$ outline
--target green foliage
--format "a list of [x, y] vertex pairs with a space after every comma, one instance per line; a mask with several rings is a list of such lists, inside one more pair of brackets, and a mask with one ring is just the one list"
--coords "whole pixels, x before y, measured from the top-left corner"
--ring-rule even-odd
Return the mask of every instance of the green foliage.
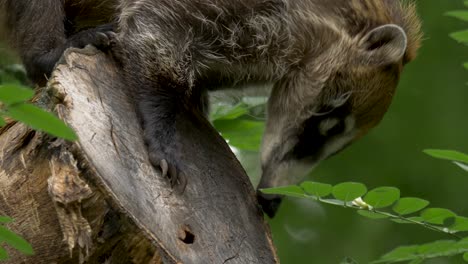
[[[400, 198], [400, 189], [393, 187], [380, 187], [367, 191], [367, 187], [363, 183], [347, 182], [334, 185], [306, 181], [297, 186], [294, 185], [260, 190], [267, 194], [278, 194], [318, 201], [327, 204], [336, 205], [356, 209], [359, 215], [372, 219], [388, 219], [401, 224], [416, 224], [429, 229], [451, 235], [461, 239], [457, 240], [442, 240], [420, 245], [401, 246], [386, 254], [373, 263], [395, 263], [399, 262], [420, 263], [425, 259], [450, 256], [463, 254], [464, 260], [468, 261], [468, 237], [462, 239], [458, 234], [468, 232], [468, 218], [458, 215], [449, 209], [441, 208], [425, 208], [429, 205], [428, 201], [420, 198], [410, 197]], [[423, 152], [438, 159], [448, 160], [466, 166], [468, 162], [468, 155], [452, 150], [440, 150], [428, 149]], [[334, 198], [326, 198], [332, 196]]]
[[8, 245], [26, 255], [33, 255], [34, 251], [29, 243], [21, 237], [8, 229], [3, 224], [11, 222], [12, 220], [10, 217], [0, 216], [0, 260], [7, 260], [8, 256], [7, 252], [3, 247], [4, 244], [8, 244]]
[[263, 120], [259, 120], [254, 116], [261, 115], [264, 111], [266, 98], [262, 97], [246, 97], [236, 104], [218, 103], [214, 105], [210, 118], [214, 126], [221, 134], [231, 146], [241, 150], [254, 151], [258, 151], [263, 133], [265, 124]]
[[332, 192], [333, 196], [337, 199], [346, 202], [350, 202], [363, 195], [367, 192], [367, 187], [364, 185], [360, 183], [351, 182], [347, 182], [345, 183], [341, 183], [333, 187]]
[[[468, 45], [468, 30], [463, 30], [461, 31], [455, 32], [450, 34], [450, 38], [451, 37], [457, 41], [466, 45]], [[463, 21], [468, 21], [468, 10], [454, 10], [456, 11], [451, 11], [446, 13], [446, 15], [454, 17]], [[464, 66], [467, 70], [468, 68], [468, 63], [465, 63]], [[467, 3], [466, 1], [464, 5], [468, 7], [468, 0]]]
[[[24, 102], [31, 99], [34, 94], [34, 92], [30, 89], [17, 84], [9, 84], [7, 85], [0, 85], [0, 118], [6, 116], [10, 117], [16, 120], [24, 123], [30, 126], [34, 129], [44, 131], [52, 135], [69, 140], [75, 140], [76, 136], [74, 132], [59, 119], [54, 115], [34, 105]], [[3, 118], [0, 125], [4, 125]]]
[[418, 263], [426, 259], [451, 256], [465, 253], [464, 254], [465, 261], [468, 250], [468, 237], [458, 241], [456, 240], [441, 240], [425, 244], [419, 245], [402, 246], [397, 248], [381, 257], [379, 260], [372, 262], [373, 263], [391, 263], [404, 262], [415, 263], [414, 261], [420, 261], [416, 263]]
[[436, 158], [453, 161], [456, 162], [460, 162], [468, 164], [468, 155], [461, 152], [450, 150], [444, 150], [429, 149], [422, 151], [425, 153], [435, 158]]
[[[460, 216], [450, 210], [443, 208], [431, 208], [425, 209], [429, 204], [429, 202], [420, 198], [408, 197], [400, 198], [400, 189], [393, 187], [380, 187], [367, 191], [365, 184], [352, 182], [341, 183], [334, 186], [327, 184], [307, 181], [297, 186], [294, 185], [260, 190], [267, 194], [276, 194], [318, 201], [327, 204], [342, 206], [357, 210], [358, 214], [371, 219], [389, 219], [396, 223], [405, 224], [416, 224], [429, 229], [440, 232], [449, 234], [458, 238], [458, 233], [464, 232], [468, 232], [468, 218]], [[438, 241], [427, 244], [400, 247], [385, 255], [374, 263], [391, 263], [405, 261], [411, 261], [411, 263], [415, 263], [424, 259], [445, 256], [451, 256], [468, 252], [468, 238], [463, 240]], [[334, 198], [326, 198], [332, 195]]]
[[400, 215], [406, 215], [414, 213], [423, 209], [429, 205], [429, 201], [424, 200], [419, 198], [407, 197], [399, 199], [392, 209], [393, 209], [393, 211]]
[[457, 151], [449, 150], [441, 150], [427, 149], [429, 150], [424, 150], [425, 153], [433, 157], [437, 158], [451, 161], [462, 169], [466, 171], [468, 171], [468, 155]]

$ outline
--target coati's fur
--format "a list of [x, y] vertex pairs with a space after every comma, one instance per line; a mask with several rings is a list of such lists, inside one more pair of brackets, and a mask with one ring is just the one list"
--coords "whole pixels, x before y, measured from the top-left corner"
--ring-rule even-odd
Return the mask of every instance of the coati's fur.
[[[116, 43], [112, 50], [122, 63], [128, 85], [132, 89], [152, 163], [175, 177], [177, 173], [177, 144], [174, 135], [178, 115], [201, 114], [206, 108], [206, 90], [231, 89], [253, 84], [273, 84], [268, 106], [268, 118], [261, 152], [263, 173], [260, 188], [295, 183], [299, 180], [290, 170], [305, 166], [309, 169], [363, 135], [380, 121], [390, 104], [404, 64], [414, 59], [421, 40], [420, 25], [413, 4], [404, 4], [395, 0], [117, 0], [119, 5], [116, 13], [104, 17], [101, 23], [109, 23], [114, 16], [118, 21]], [[78, 19], [86, 13], [67, 12], [71, 7], [88, 6], [94, 1], [76, 1], [42, 0], [38, 3], [24, 0], [0, 0], [15, 12], [7, 18], [9, 25], [15, 28], [15, 41], [32, 76], [37, 76], [37, 71], [49, 73], [51, 68], [44, 67], [34, 58], [55, 50], [62, 51], [67, 44], [67, 21]], [[266, 212], [273, 216], [280, 198], [261, 195], [260, 200]], [[20, 6], [28, 16], [16, 13]], [[89, 22], [87, 26], [97, 25]]]
[[116, 10], [118, 0], [100, 0], [98, 4], [93, 0], [42, 0], [38, 1], [22, 0], [0, 0], [0, 40], [8, 42], [13, 48], [17, 50], [31, 80], [38, 84], [44, 84], [54, 67], [66, 48], [73, 47], [82, 48], [88, 44], [92, 44], [100, 48], [108, 47], [111, 36], [109, 35], [113, 28], [112, 24], [118, 14]]
[[[420, 42], [420, 25], [413, 5], [406, 5], [394, 0], [164, 0], [148, 0], [128, 1], [122, 0], [118, 39], [124, 48], [122, 56], [125, 70], [128, 74], [129, 84], [139, 89], [137, 101], [145, 129], [145, 138], [149, 145], [150, 153], [159, 153], [151, 157], [156, 166], [163, 158], [170, 163], [177, 164], [171, 153], [176, 146], [170, 132], [175, 126], [173, 116], [180, 112], [199, 109], [204, 89], [238, 88], [246, 84], [270, 83], [274, 86], [269, 99], [267, 124], [262, 147], [262, 164], [263, 172], [260, 188], [296, 183], [298, 179], [290, 170], [304, 165], [310, 168], [320, 161], [337, 152], [364, 134], [379, 122], [389, 106], [400, 76], [403, 65], [414, 58]], [[261, 200], [266, 212], [273, 215], [279, 198], [262, 195]], [[156, 116], [152, 109], [158, 109]]]

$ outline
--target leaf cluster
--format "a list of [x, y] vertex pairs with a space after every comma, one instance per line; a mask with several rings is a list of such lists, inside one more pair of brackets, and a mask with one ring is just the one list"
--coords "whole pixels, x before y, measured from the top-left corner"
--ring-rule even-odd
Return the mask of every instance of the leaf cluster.
[[8, 253], [4, 247], [5, 243], [6, 244], [15, 249], [26, 255], [33, 255], [34, 251], [29, 243], [20, 236], [9, 230], [6, 226], [4, 225], [13, 221], [10, 217], [0, 216], [0, 261], [9, 259]]

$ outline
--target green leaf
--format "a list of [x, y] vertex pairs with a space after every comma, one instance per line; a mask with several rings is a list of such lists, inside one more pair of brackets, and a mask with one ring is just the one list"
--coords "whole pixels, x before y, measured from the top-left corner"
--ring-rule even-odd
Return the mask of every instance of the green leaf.
[[463, 256], [463, 260], [466, 262], [468, 262], [468, 252], [466, 253], [464, 253]]
[[264, 122], [247, 120], [239, 119], [233, 120], [217, 120], [213, 122], [214, 127], [216, 128], [227, 141], [230, 145], [243, 150], [256, 151], [259, 149], [264, 129]]
[[0, 127], [4, 126], [6, 124], [3, 118], [0, 116]]
[[374, 207], [375, 208], [381, 208], [386, 207], [391, 205], [400, 198], [400, 190], [396, 188], [392, 187], [380, 187], [374, 189], [367, 193], [365, 197], [363, 199], [366, 203]]
[[345, 182], [347, 183], [341, 183], [333, 187], [332, 192], [334, 197], [342, 201], [348, 202], [352, 201], [357, 198], [363, 196], [367, 191], [367, 189], [365, 185], [361, 183], [349, 182]]
[[468, 165], [463, 163], [457, 162], [453, 162], [462, 169], [466, 171], [468, 171]]
[[400, 215], [405, 215], [413, 213], [419, 211], [423, 209], [429, 205], [429, 202], [425, 200], [419, 198], [405, 197], [406, 198], [402, 198], [393, 206], [392, 210]]
[[415, 259], [408, 263], [409, 264], [418, 264], [423, 262], [425, 260], [421, 258], [422, 259]]
[[468, 71], [468, 62], [463, 65], [465, 69], [467, 69]]
[[418, 252], [425, 255], [426, 256], [433, 257], [448, 256], [453, 255], [458, 253], [457, 241], [451, 240], [438, 240], [440, 241], [435, 241], [430, 243], [424, 244], [419, 246]]
[[468, 30], [465, 30], [456, 32], [450, 34], [450, 38], [451, 37], [457, 41], [461, 43], [468, 43]]
[[4, 226], [0, 225], [0, 241], [4, 241], [5, 242], [14, 248], [27, 255], [32, 255], [35, 253], [34, 252], [30, 244], [25, 240], [23, 238], [4, 227]]
[[308, 198], [304, 192], [301, 188], [295, 185], [290, 185], [292, 186], [288, 186], [278, 187], [274, 188], [260, 189], [261, 192], [267, 194], [271, 194], [284, 195], [294, 197], [304, 198]]
[[443, 225], [445, 220], [451, 217], [455, 217], [456, 215], [455, 213], [447, 209], [441, 208], [430, 208], [425, 210], [421, 213], [421, 217], [423, 218], [425, 222], [433, 224]]
[[30, 99], [34, 96], [34, 91], [31, 89], [23, 87], [19, 85], [0, 85], [0, 101], [8, 105], [9, 105], [26, 101]]
[[59, 119], [51, 113], [47, 112], [40, 108], [30, 104], [22, 103], [13, 105], [7, 109], [7, 115], [30, 126], [34, 129], [44, 131], [58, 137], [63, 138], [69, 140], [76, 140], [77, 138], [75, 134], [72, 129], [67, 126]]
[[13, 222], [13, 219], [9, 217], [5, 216], [0, 216], [0, 223], [8, 223]]
[[5, 260], [9, 259], [8, 253], [7, 252], [4, 248], [0, 246], [0, 262], [1, 260]]
[[230, 120], [235, 119], [239, 117], [248, 113], [248, 107], [244, 103], [240, 103], [234, 106], [222, 104], [217, 105], [211, 115], [211, 120]]
[[468, 218], [459, 216], [455, 217], [455, 222], [449, 229], [452, 231], [460, 232], [464, 231], [468, 231]]
[[455, 11], [451, 11], [446, 13], [446, 15], [454, 17], [464, 21], [468, 21], [468, 11], [464, 10], [457, 10]]
[[380, 259], [372, 263], [382, 263], [391, 262], [408, 261], [421, 258], [421, 257], [418, 253], [419, 246], [417, 245], [414, 245], [410, 246], [402, 246], [395, 249], [381, 257]]
[[333, 185], [314, 182], [313, 182], [308, 181], [304, 182], [300, 185], [304, 190], [307, 194], [313, 195], [319, 197], [324, 197], [329, 195], [332, 191], [332, 186]]
[[388, 216], [383, 214], [376, 213], [368, 210], [358, 210], [358, 214], [359, 214], [365, 217], [372, 219], [383, 219], [388, 218]]
[[468, 155], [457, 151], [449, 150], [428, 149], [427, 149], [427, 150], [422, 151], [425, 153], [433, 157], [441, 159], [459, 162], [468, 163]]

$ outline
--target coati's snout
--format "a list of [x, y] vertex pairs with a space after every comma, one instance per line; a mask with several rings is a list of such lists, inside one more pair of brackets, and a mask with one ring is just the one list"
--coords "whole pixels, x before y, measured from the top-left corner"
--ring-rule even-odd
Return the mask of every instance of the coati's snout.
[[[340, 151], [366, 133], [380, 121], [390, 105], [400, 74], [407, 45], [406, 33], [397, 25], [384, 25], [376, 28], [349, 43], [349, 49], [339, 49], [332, 46], [328, 50], [331, 54], [327, 54], [325, 62], [318, 59], [304, 69], [312, 69], [313, 74], [300, 72], [291, 79], [295, 86], [289, 86], [287, 80], [275, 86], [269, 99], [267, 125], [262, 144], [262, 176], [258, 189], [296, 184], [321, 161]], [[266, 195], [259, 193], [259, 201], [267, 214], [273, 216], [281, 201], [281, 196]], [[302, 79], [308, 79], [307, 86], [301, 86]], [[339, 57], [345, 57], [346, 61], [340, 61]], [[342, 56], [351, 52], [353, 56]], [[351, 47], [358, 47], [350, 51]], [[336, 60], [329, 60], [335, 56]]]

